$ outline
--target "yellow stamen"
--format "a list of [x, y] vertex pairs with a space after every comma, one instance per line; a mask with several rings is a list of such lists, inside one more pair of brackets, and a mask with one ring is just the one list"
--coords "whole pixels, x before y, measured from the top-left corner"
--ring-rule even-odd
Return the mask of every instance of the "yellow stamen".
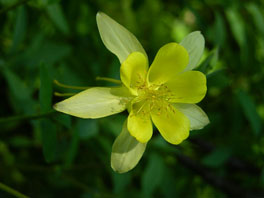
[[105, 81], [117, 84], [121, 84], [123, 83], [119, 80], [114, 79], [105, 77], [96, 77], [96, 80], [99, 81]]
[[64, 84], [59, 82], [56, 80], [52, 81], [55, 82], [53, 83], [57, 85], [57, 86], [70, 89], [83, 90], [90, 88], [90, 87], [75, 86], [67, 85]]

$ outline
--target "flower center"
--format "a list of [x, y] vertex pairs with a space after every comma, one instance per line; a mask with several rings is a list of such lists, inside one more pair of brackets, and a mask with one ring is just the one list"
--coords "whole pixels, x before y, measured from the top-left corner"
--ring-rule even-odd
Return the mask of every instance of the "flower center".
[[169, 101], [172, 95], [171, 91], [164, 85], [157, 85], [153, 84], [151, 85], [147, 85], [143, 85], [138, 87], [138, 95], [135, 99], [133, 103], [134, 108], [136, 111], [135, 113], [139, 114], [143, 114], [150, 113], [150, 112], [160, 114], [170, 106]]

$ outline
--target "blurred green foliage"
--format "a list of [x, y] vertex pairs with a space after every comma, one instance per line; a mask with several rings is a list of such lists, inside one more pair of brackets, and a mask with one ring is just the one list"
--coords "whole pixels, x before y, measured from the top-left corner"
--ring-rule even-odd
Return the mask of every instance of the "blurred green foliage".
[[[46, 198], [51, 197], [78, 197], [82, 198], [99, 197], [184, 197], [207, 198], [248, 197], [264, 197], [264, 136], [263, 131], [264, 109], [264, 1], [192, 0], [188, 1], [134, 0], [61, 1], [57, 0], [0, 0], [0, 80], [1, 84], [0, 121], [0, 182], [30, 197]], [[107, 50], [100, 39], [94, 15], [100, 10], [106, 13], [134, 33], [145, 48], [151, 61], [161, 46], [169, 42], [178, 42], [191, 31], [201, 30], [206, 40], [206, 50], [201, 65], [198, 69], [206, 73], [208, 78], [208, 94], [200, 105], [208, 113], [211, 123], [203, 130], [191, 132], [191, 137], [179, 146], [171, 146], [155, 133], [141, 161], [135, 169], [121, 176], [110, 169], [110, 156], [112, 143], [120, 132], [127, 113], [96, 120], [84, 120], [53, 112], [51, 105], [64, 98], [52, 96], [53, 90], [62, 93], [75, 91], [60, 88], [51, 82], [55, 79], [66, 84], [81, 86], [103, 86], [112, 84], [95, 81], [96, 76], [119, 78], [119, 63], [116, 57]], [[0, 197], [8, 198], [15, 197], [1, 188]]]

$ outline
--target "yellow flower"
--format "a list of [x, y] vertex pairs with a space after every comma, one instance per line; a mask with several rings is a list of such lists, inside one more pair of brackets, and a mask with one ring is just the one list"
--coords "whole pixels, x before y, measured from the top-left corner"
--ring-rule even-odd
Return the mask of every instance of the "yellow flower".
[[120, 172], [126, 172], [134, 167], [138, 162], [142, 156], [145, 150], [146, 144], [150, 139], [152, 135], [152, 121], [165, 140], [172, 144], [178, 144], [188, 137], [190, 130], [202, 128], [209, 123], [208, 118], [201, 108], [194, 104], [203, 100], [206, 93], [206, 78], [204, 74], [198, 71], [192, 71], [197, 65], [202, 55], [204, 48], [204, 39], [201, 33], [198, 31], [191, 33], [179, 44], [175, 43], [169, 43], [160, 48], [153, 62], [149, 68], [148, 63], [148, 58], [143, 48], [135, 36], [122, 26], [103, 13], [98, 13], [96, 18], [100, 34], [103, 42], [107, 48], [118, 57], [121, 64], [120, 72], [120, 76], [122, 84], [120, 87], [96, 87], [88, 89], [65, 100], [54, 105], [54, 108], [58, 111], [82, 118], [98, 118], [103, 117], [121, 112], [127, 109], [129, 113], [128, 118], [124, 124], [122, 132], [115, 141], [112, 150], [111, 165], [114, 170]]

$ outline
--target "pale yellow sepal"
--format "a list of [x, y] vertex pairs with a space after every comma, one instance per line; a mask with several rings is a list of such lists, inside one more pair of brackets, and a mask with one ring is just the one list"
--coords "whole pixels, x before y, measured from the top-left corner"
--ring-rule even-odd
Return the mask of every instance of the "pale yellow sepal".
[[178, 103], [180, 104], [174, 104], [174, 107], [183, 113], [190, 121], [190, 129], [192, 130], [196, 130], [204, 128], [204, 127], [210, 123], [209, 119], [205, 112], [197, 105], [193, 104], [182, 104]]
[[147, 57], [146, 53], [144, 49], [140, 43], [134, 35], [121, 25], [105, 14], [101, 12], [98, 12], [96, 16], [97, 25], [99, 30], [100, 35], [103, 42], [107, 49], [117, 56], [121, 64], [128, 56], [128, 55], [132, 53], [137, 51], [142, 53]]
[[193, 69], [197, 67], [200, 60], [203, 54], [205, 44], [205, 40], [203, 36], [200, 31], [196, 31], [187, 35], [180, 43], [188, 52], [189, 56], [189, 62], [187, 66], [184, 71], [188, 71]]
[[116, 139], [112, 147], [111, 160], [111, 166], [113, 170], [119, 173], [123, 173], [127, 172], [135, 167], [141, 158], [144, 153], [147, 144], [138, 142], [135, 138], [131, 136], [127, 129], [127, 122], [125, 121], [123, 128], [120, 134]]
[[99, 118], [103, 117], [122, 112], [126, 109], [126, 106], [129, 101], [127, 93], [127, 89], [125, 87], [109, 88], [98, 87], [94, 87], [81, 92], [67, 99], [55, 104], [54, 107], [55, 110], [71, 115], [82, 118]]

